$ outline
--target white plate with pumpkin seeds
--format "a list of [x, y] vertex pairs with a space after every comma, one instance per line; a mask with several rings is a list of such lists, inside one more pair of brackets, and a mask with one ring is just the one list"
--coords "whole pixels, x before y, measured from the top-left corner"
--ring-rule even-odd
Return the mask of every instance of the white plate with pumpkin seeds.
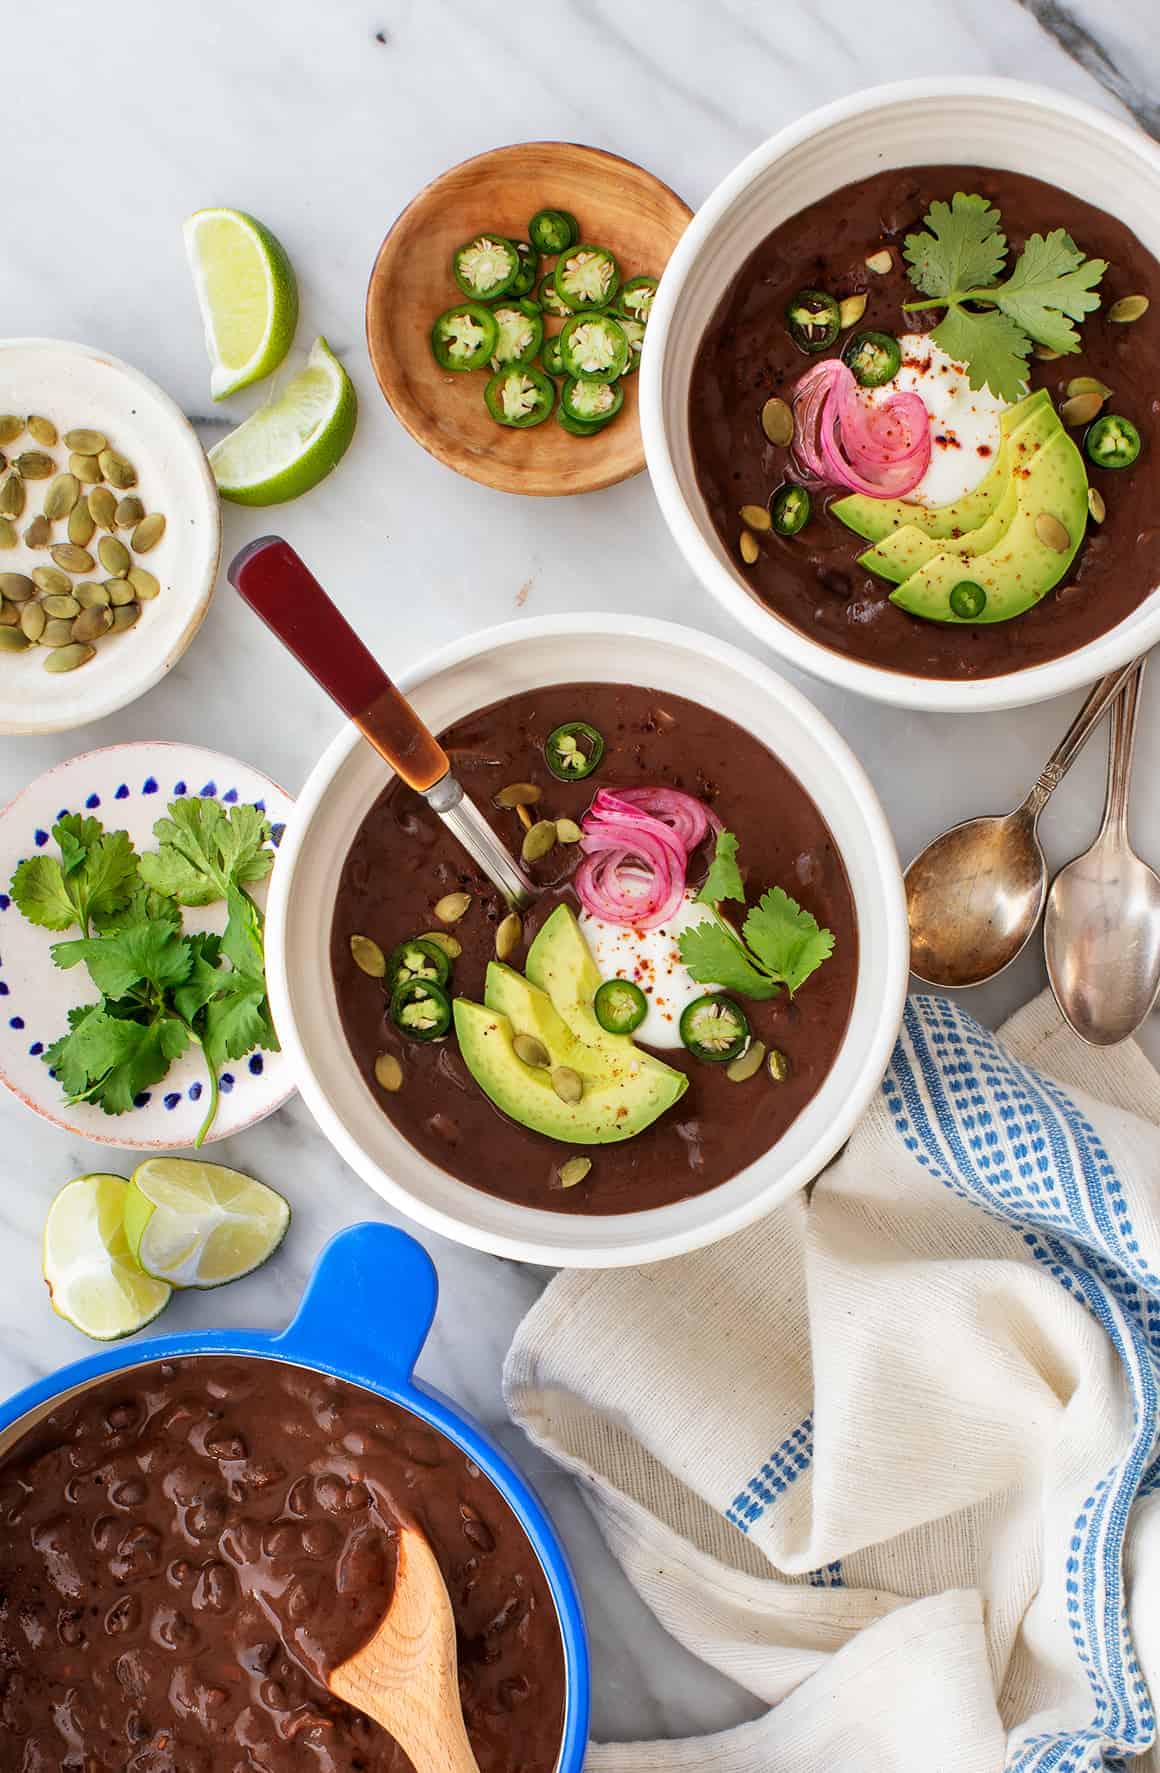
[[180, 658], [203, 620], [216, 582], [221, 547], [220, 503], [211, 473], [193, 427], [169, 396], [132, 366], [93, 347], [49, 339], [0, 340], [0, 735], [61, 731], [112, 714], [154, 686]]

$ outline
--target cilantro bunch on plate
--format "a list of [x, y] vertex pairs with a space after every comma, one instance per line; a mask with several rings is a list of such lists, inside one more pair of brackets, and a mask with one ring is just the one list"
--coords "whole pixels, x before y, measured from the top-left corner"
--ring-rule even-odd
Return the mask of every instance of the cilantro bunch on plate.
[[678, 940], [681, 960], [694, 979], [757, 1000], [773, 998], [782, 988], [793, 995], [832, 954], [835, 937], [779, 887], [769, 888], [747, 914], [739, 932], [720, 910], [720, 902], [732, 900], [745, 904], [746, 892], [737, 859], [738, 841], [731, 832], [719, 832], [715, 855], [696, 900], [713, 905], [715, 917], [684, 932]]
[[1073, 324], [1100, 306], [1095, 289], [1108, 267], [1103, 259], [1088, 259], [1063, 228], [1031, 236], [1008, 276], [1000, 282], [1008, 250], [999, 212], [982, 196], [957, 192], [950, 203], [934, 202], [924, 219], [924, 231], [908, 234], [903, 245], [912, 281], [927, 298], [902, 304], [907, 313], [943, 307], [948, 311], [930, 336], [949, 356], [967, 366], [970, 386], [976, 390], [986, 385], [1000, 398], [1014, 403], [1026, 392], [1027, 360], [1035, 343], [1062, 356], [1079, 351], [1081, 342]]
[[[69, 1029], [44, 1054], [70, 1102], [91, 1101], [111, 1115], [128, 1111], [140, 1093], [158, 1082], [192, 1043], [202, 1048], [209, 1072], [209, 1106], [195, 1144], [201, 1145], [218, 1111], [218, 1068], [259, 1048], [279, 1050], [266, 996], [262, 913], [246, 889], [267, 877], [273, 862], [270, 826], [258, 809], [243, 804], [227, 808], [212, 798], [176, 799], [153, 828], [160, 849], [138, 855], [126, 832], [106, 832], [98, 819], [69, 813], [51, 829], [61, 854], [29, 857], [18, 865], [11, 883], [12, 900], [31, 923], [56, 932], [79, 928], [79, 937], [54, 944], [51, 958], [61, 970], [83, 965], [100, 995], [97, 1002], [77, 1005], [69, 1013]], [[223, 901], [228, 908], [224, 933], [184, 933], [182, 909]]]

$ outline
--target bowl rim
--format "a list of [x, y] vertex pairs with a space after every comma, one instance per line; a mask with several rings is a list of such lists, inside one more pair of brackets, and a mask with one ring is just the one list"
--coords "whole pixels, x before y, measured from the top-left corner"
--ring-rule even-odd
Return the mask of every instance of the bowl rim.
[[212, 527], [211, 556], [203, 584], [196, 589], [184, 624], [158, 662], [142, 675], [128, 671], [123, 679], [111, 678], [104, 694], [95, 697], [80, 717], [36, 719], [11, 722], [0, 720], [0, 735], [29, 736], [68, 731], [104, 718], [127, 707], [157, 685], [181, 659], [198, 632], [208, 613], [219, 575], [223, 543], [223, 526], [219, 493], [205, 451], [190, 419], [169, 393], [145, 373], [113, 353], [81, 341], [42, 336], [24, 335], [0, 338], [0, 352], [18, 348], [49, 348], [99, 362], [150, 395], [193, 448], [189, 487], [196, 488], [204, 498], [205, 512]]
[[968, 680], [917, 677], [850, 658], [818, 643], [748, 595], [716, 557], [682, 493], [668, 441], [663, 390], [669, 336], [688, 277], [724, 215], [749, 186], [793, 149], [831, 127], [917, 100], [974, 99], [1031, 107], [1115, 144], [1160, 170], [1160, 148], [1138, 128], [1087, 102], [1043, 85], [993, 76], [917, 77], [867, 88], [806, 112], [755, 148], [719, 183], [699, 209], [668, 262], [651, 314], [640, 370], [640, 423], [651, 484], [669, 531], [696, 579], [750, 634], [785, 661], [818, 680], [890, 706], [928, 712], [970, 714], [1028, 706], [1083, 687], [1148, 650], [1160, 637], [1160, 597], [1152, 613], [1123, 632], [1123, 623], [1071, 653], [1021, 671]]
[[856, 1078], [825, 1132], [810, 1151], [746, 1199], [692, 1227], [672, 1229], [667, 1222], [680, 1202], [625, 1215], [594, 1215], [604, 1226], [618, 1219], [633, 1222], [621, 1242], [576, 1249], [566, 1232], [577, 1221], [561, 1215], [559, 1235], [534, 1236], [480, 1228], [433, 1204], [380, 1168], [347, 1129], [315, 1075], [296, 1022], [286, 927], [299, 861], [314, 816], [346, 761], [365, 740], [357, 727], [346, 724], [324, 751], [301, 790], [283, 842], [267, 909], [267, 982], [273, 1014], [301, 1096], [324, 1135], [350, 1168], [395, 1208], [430, 1231], [497, 1256], [557, 1268], [614, 1268], [661, 1260], [712, 1244], [757, 1221], [820, 1173], [850, 1135], [885, 1074], [901, 1023], [909, 980], [909, 931], [901, 866], [888, 820], [871, 780], [842, 735], [800, 690], [729, 642], [680, 624], [595, 611], [517, 620], [471, 633], [418, 660], [397, 677], [404, 694], [448, 669], [519, 640], [598, 637], [676, 646], [711, 665], [717, 662], [768, 686], [786, 713], [803, 729], [856, 800], [882, 888], [882, 924], [876, 932], [860, 921], [856, 998], [874, 939], [887, 978], [872, 1038], [856, 1061]]

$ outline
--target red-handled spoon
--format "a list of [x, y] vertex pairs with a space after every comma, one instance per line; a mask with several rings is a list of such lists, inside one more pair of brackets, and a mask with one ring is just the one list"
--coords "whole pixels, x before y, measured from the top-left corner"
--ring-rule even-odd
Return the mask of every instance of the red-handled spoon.
[[537, 889], [506, 850], [452, 772], [447, 755], [404, 696], [400, 693], [300, 558], [284, 539], [270, 535], [249, 544], [232, 559], [227, 576], [243, 598], [361, 731], [394, 771], [423, 797], [512, 905], [525, 906]]

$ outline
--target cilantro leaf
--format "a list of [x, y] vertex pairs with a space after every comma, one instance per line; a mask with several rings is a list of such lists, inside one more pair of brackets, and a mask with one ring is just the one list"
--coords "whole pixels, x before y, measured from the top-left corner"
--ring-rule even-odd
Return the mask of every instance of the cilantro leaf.
[[61, 931], [78, 924], [87, 934], [92, 918], [110, 913], [126, 905], [136, 882], [137, 858], [126, 832], [104, 833], [99, 820], [66, 814], [51, 830], [61, 850], [61, 860], [40, 854], [20, 862], [10, 884], [13, 899], [24, 916], [35, 925]]
[[119, 999], [140, 986], [150, 987], [158, 994], [183, 983], [189, 974], [193, 957], [190, 945], [168, 922], [143, 922], [115, 932], [54, 945], [51, 952], [54, 964], [65, 970], [83, 962], [96, 986], [106, 998]]
[[1001, 216], [984, 197], [956, 192], [950, 205], [942, 201], [934, 202], [924, 218], [924, 231], [906, 236], [903, 252], [911, 268], [911, 279], [924, 294], [954, 303], [964, 292], [994, 281], [1001, 271], [1007, 251], [1007, 239], [1000, 230]]
[[950, 308], [930, 337], [955, 361], [967, 365], [969, 386], [976, 391], [987, 385], [1001, 399], [1014, 403], [1026, 393], [1027, 361], [1031, 349], [1032, 340], [1014, 321], [995, 311], [976, 312], [955, 306]]
[[206, 1006], [203, 1041], [206, 1053], [211, 1063], [240, 1059], [257, 1046], [268, 1046], [270, 1026], [264, 1010], [265, 987], [263, 981], [251, 979], [234, 971], [223, 971], [219, 989]]
[[256, 980], [264, 981], [264, 957], [261, 914], [246, 894], [232, 887], [227, 896], [229, 912], [225, 931], [222, 938], [222, 952], [239, 971]]
[[738, 841], [735, 835], [726, 830], [718, 832], [714, 856], [703, 884], [696, 896], [696, 902], [711, 904], [727, 900], [736, 900], [744, 903], [745, 897], [744, 885], [736, 860]]
[[177, 1018], [163, 1014], [146, 1023], [114, 1017], [101, 1005], [87, 1007], [72, 1024], [70, 1031], [45, 1054], [72, 1101], [89, 1099], [111, 1115], [130, 1110], [137, 1095], [160, 1080], [189, 1043], [189, 1032]]
[[1081, 319], [1100, 306], [1100, 299], [1092, 287], [1099, 282], [1108, 266], [1103, 259], [1087, 259], [1062, 227], [1044, 236], [1035, 234], [1028, 241], [1010, 277], [989, 293], [999, 309], [1038, 343], [1063, 354], [1078, 352], [1081, 343], [1072, 321]]
[[763, 894], [757, 906], [750, 910], [743, 925], [744, 939], [763, 967], [793, 995], [811, 974], [831, 956], [835, 940], [832, 931], [820, 928], [814, 916], [800, 906], [780, 887], [773, 887]]
[[679, 939], [679, 950], [682, 963], [696, 981], [760, 1000], [775, 997], [781, 986], [760, 970], [725, 920], [719, 917], [684, 930]]
[[20, 862], [13, 875], [10, 886], [12, 899], [24, 917], [34, 925], [56, 931], [68, 929], [80, 921], [79, 910], [66, 882], [61, 864], [54, 856], [36, 855]]
[[231, 885], [243, 886], [265, 878], [273, 864], [273, 852], [268, 846], [270, 827], [264, 815], [253, 806], [237, 805], [227, 809], [213, 798], [187, 798], [170, 803], [168, 817], [158, 820], [153, 828], [161, 849], [141, 856], [140, 873], [146, 884], [188, 906], [205, 905], [227, 897]]

